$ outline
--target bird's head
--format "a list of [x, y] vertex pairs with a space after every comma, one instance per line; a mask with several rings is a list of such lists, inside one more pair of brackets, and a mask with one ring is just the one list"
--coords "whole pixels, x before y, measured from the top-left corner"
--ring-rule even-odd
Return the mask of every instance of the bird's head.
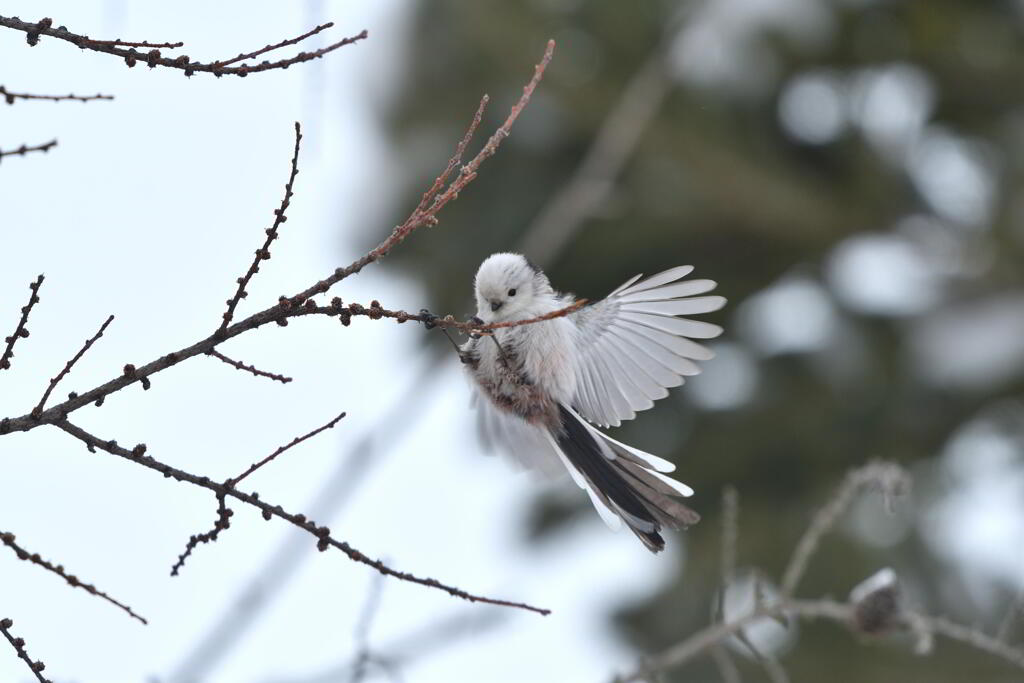
[[486, 322], [499, 322], [529, 318], [536, 312], [537, 297], [550, 288], [543, 273], [522, 255], [510, 253], [498, 253], [490, 256], [482, 263], [475, 277], [475, 293], [478, 311], [477, 316]]

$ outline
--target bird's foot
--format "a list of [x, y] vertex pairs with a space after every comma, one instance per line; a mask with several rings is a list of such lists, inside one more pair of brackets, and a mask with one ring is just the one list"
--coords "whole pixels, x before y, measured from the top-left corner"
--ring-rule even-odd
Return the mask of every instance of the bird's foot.
[[441, 317], [432, 313], [427, 309], [424, 308], [420, 310], [420, 315], [423, 319], [424, 324], [426, 329], [432, 329], [437, 326], [436, 321]]

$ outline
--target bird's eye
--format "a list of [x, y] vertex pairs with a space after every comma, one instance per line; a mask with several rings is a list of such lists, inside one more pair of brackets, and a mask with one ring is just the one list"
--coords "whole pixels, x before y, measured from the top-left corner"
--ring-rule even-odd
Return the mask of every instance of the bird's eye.
[[508, 296], [513, 297], [516, 295], [517, 291], [515, 288], [512, 288], [508, 290]]

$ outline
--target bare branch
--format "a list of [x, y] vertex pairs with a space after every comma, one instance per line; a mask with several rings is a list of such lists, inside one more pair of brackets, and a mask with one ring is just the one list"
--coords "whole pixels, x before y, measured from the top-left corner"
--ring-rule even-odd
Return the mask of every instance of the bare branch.
[[52, 148], [58, 144], [56, 138], [51, 141], [37, 145], [27, 145], [23, 144], [19, 147], [11, 150], [0, 150], [0, 159], [7, 156], [23, 156], [32, 152], [47, 152]]
[[[199, 62], [190, 60], [187, 54], [172, 58], [163, 56], [159, 47], [169, 48], [180, 47], [184, 43], [156, 43], [94, 40], [85, 35], [74, 33], [61, 26], [54, 29], [52, 19], [45, 18], [36, 23], [22, 21], [16, 17], [0, 17], [0, 26], [24, 32], [30, 46], [37, 45], [41, 36], [48, 36], [72, 43], [78, 47], [123, 58], [128, 66], [132, 67], [141, 62], [152, 68], [159, 66], [181, 70], [188, 77], [197, 72], [209, 72], [216, 76], [233, 75], [244, 77], [249, 74], [278, 69], [285, 69], [293, 65], [319, 58], [333, 51], [364, 39], [369, 35], [365, 30], [358, 34], [313, 51], [299, 53], [293, 57], [273, 62], [264, 61], [257, 64], [242, 64], [235, 66], [225, 66], [250, 56], [261, 55], [284, 46], [291, 45], [322, 30], [327, 26], [319, 27], [298, 38], [284, 41], [275, 45], [268, 45], [257, 50], [226, 61]], [[154, 48], [144, 52], [136, 51], [136, 47], [147, 47]]]
[[338, 549], [351, 560], [371, 567], [383, 574], [405, 581], [437, 589], [464, 600], [517, 608], [535, 612], [542, 615], [550, 614], [550, 610], [536, 607], [527, 604], [490, 598], [474, 594], [431, 578], [425, 578], [391, 568], [380, 561], [370, 558], [346, 542], [333, 538], [328, 527], [318, 525], [301, 514], [293, 514], [286, 511], [279, 505], [273, 505], [263, 501], [257, 493], [246, 493], [226, 484], [215, 483], [208, 477], [196, 475], [166, 464], [146, 455], [146, 444], [139, 444], [131, 450], [119, 446], [116, 441], [106, 441], [63, 419], [54, 425], [83, 442], [92, 451], [98, 449], [113, 454], [160, 473], [165, 477], [188, 483], [240, 501], [260, 510], [266, 520], [276, 517], [286, 521], [316, 537], [318, 550], [324, 551], [331, 547]]
[[7, 90], [4, 86], [0, 85], [0, 97], [3, 97], [8, 105], [13, 105], [16, 100], [43, 100], [56, 102], [63, 101], [73, 101], [86, 102], [98, 100], [113, 100], [114, 96], [99, 94], [88, 96], [81, 96], [73, 94], [63, 95], [42, 95], [23, 93], [14, 93]]
[[254, 375], [268, 378], [283, 383], [293, 382], [293, 378], [282, 375], [261, 370], [252, 365], [246, 364], [240, 361], [234, 360], [214, 349], [210, 349], [212, 350], [205, 352], [209, 355], [220, 360], [225, 363], [234, 367], [239, 370], [248, 372]]
[[103, 334], [110, 323], [114, 320], [114, 316], [110, 315], [95, 334], [85, 342], [82, 348], [77, 352], [75, 356], [68, 361], [65, 366], [55, 377], [51, 379], [47, 388], [38, 403], [32, 411], [32, 415], [38, 415], [42, 412], [46, 402], [54, 389], [57, 385], [71, 370], [77, 362]]
[[[333, 274], [289, 299], [290, 305], [300, 305], [309, 298], [325, 292], [336, 283], [360, 271], [366, 266], [379, 260], [385, 256], [415, 231], [423, 226], [437, 224], [436, 214], [450, 201], [454, 199], [474, 179], [481, 164], [495, 153], [503, 140], [507, 137], [512, 126], [529, 101], [535, 88], [540, 81], [552, 56], [555, 45], [554, 40], [549, 40], [544, 55], [535, 68], [533, 76], [524, 88], [521, 96], [510, 112], [504, 123], [499, 127], [476, 156], [461, 169], [457, 177], [445, 191], [435, 196], [426, 209], [418, 208], [425, 205], [424, 200], [403, 223], [395, 228], [387, 238], [367, 254], [343, 268], [337, 268]], [[474, 130], [486, 101], [486, 97], [481, 103], [470, 127], [470, 133]], [[447, 179], [448, 170], [441, 175]], [[455, 167], [449, 162], [449, 169]]]
[[295, 141], [290, 174], [285, 186], [285, 192], [279, 208], [274, 210], [275, 219], [271, 227], [266, 230], [267, 237], [262, 247], [255, 252], [255, 257], [246, 274], [236, 280], [238, 287], [233, 297], [227, 301], [227, 309], [222, 318], [222, 322], [218, 331], [223, 332], [231, 322], [236, 307], [241, 299], [247, 296], [246, 287], [251, 279], [259, 270], [259, 261], [271, 259], [270, 246], [277, 237], [279, 228], [287, 219], [285, 213], [290, 204], [295, 178], [298, 172], [297, 164], [302, 136], [300, 123], [295, 122]]
[[913, 626], [918, 628], [922, 627], [931, 632], [962, 643], [987, 653], [1001, 658], [1019, 667], [1024, 669], [1024, 649], [1013, 647], [998, 639], [989, 636], [979, 629], [970, 627], [953, 622], [943, 617], [916, 616]]
[[217, 517], [211, 530], [206, 532], [192, 535], [187, 542], [185, 547], [172, 566], [170, 573], [172, 577], [177, 576], [192, 553], [202, 543], [212, 543], [218, 539], [220, 532], [230, 528], [230, 519], [234, 512], [227, 507], [224, 495], [219, 492], [216, 496], [217, 504]]
[[864, 488], [871, 486], [880, 487], [888, 502], [891, 498], [904, 492], [909, 486], [909, 477], [905, 470], [897, 465], [885, 462], [875, 462], [847, 473], [843, 482], [827, 503], [817, 513], [795, 549], [784, 573], [780, 591], [784, 597], [792, 596], [823, 536], [833, 528], [839, 517], [849, 506], [856, 494]]
[[[107, 382], [38, 414], [0, 420], [0, 435], [16, 431], [27, 431], [44, 424], [53, 424], [63, 420], [72, 412], [92, 402], [101, 402], [108, 395], [138, 381], [146, 383], [150, 375], [168, 368], [196, 355], [204, 354], [226, 340], [272, 322], [286, 326], [289, 317], [314, 313], [330, 313], [334, 308], [317, 307], [309, 298], [326, 291], [335, 284], [381, 258], [419, 227], [436, 221], [436, 213], [471, 182], [480, 164], [494, 153], [529, 100], [552, 56], [555, 42], [549, 41], [541, 61], [535, 68], [534, 74], [503, 124], [491, 137], [483, 148], [460, 172], [458, 176], [445, 191], [437, 195], [425, 211], [414, 210], [406, 222], [394, 229], [391, 235], [373, 250], [347, 267], [336, 269], [333, 274], [291, 297], [280, 297], [278, 304], [250, 316], [244, 320], [219, 329], [212, 335], [180, 350], [172, 352]], [[406, 314], [406, 320], [414, 317]]]
[[184, 46], [184, 42], [179, 41], [173, 42], [126, 41], [119, 39], [113, 40], [89, 40], [90, 44], [94, 46], [109, 47], [126, 47], [155, 48], [176, 49]]
[[6, 346], [2, 355], [0, 355], [0, 370], [10, 369], [10, 361], [13, 356], [13, 348], [19, 338], [28, 337], [30, 333], [26, 326], [28, 318], [32, 309], [39, 300], [38, 291], [45, 278], [41, 273], [34, 282], [30, 283], [29, 287], [31, 291], [31, 295], [27, 304], [21, 308], [21, 316], [13, 334], [5, 339]]
[[826, 599], [821, 600], [785, 600], [766, 605], [732, 621], [710, 625], [663, 652], [647, 659], [642, 667], [626, 675], [616, 678], [617, 683], [629, 683], [643, 680], [653, 671], [661, 671], [679, 666], [743, 630], [761, 619], [788, 616], [807, 620], [824, 619], [848, 624], [852, 614], [852, 609], [849, 605]]
[[287, 39], [276, 44], [264, 46], [263, 48], [247, 53], [242, 53], [228, 60], [216, 62], [217, 66], [221, 67], [241, 61], [254, 58], [258, 56], [278, 49], [287, 46], [296, 44], [322, 31], [334, 26], [334, 22], [327, 22], [297, 37], [291, 39]]
[[62, 565], [55, 565], [42, 558], [36, 553], [31, 553], [16, 543], [16, 538], [14, 534], [9, 532], [0, 532], [0, 542], [12, 549], [19, 559], [35, 564], [63, 578], [70, 586], [81, 588], [89, 593], [106, 601], [125, 611], [128, 615], [144, 624], [148, 624], [147, 620], [139, 615], [127, 605], [116, 600], [94, 586], [83, 582], [75, 576], [67, 573]]
[[228, 486], [235, 486], [251, 474], [283, 453], [302, 442], [311, 438], [322, 432], [332, 428], [346, 416], [346, 412], [342, 412], [327, 423], [302, 436], [294, 438], [291, 442], [279, 448], [263, 459], [253, 464], [242, 474], [229, 480]]
[[40, 660], [34, 661], [30, 658], [25, 648], [25, 643], [23, 638], [13, 636], [10, 630], [13, 625], [13, 621], [9, 618], [2, 618], [0, 621], [0, 631], [16, 651], [19, 658], [23, 660], [40, 683], [50, 683], [50, 681], [43, 676], [42, 672], [45, 668], [45, 664]]

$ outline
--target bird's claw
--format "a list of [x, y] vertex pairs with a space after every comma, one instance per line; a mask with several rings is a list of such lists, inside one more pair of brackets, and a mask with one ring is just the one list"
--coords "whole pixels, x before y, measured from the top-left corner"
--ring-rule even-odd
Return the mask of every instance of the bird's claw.
[[432, 329], [437, 326], [436, 322], [440, 317], [432, 313], [424, 308], [420, 310], [420, 314], [423, 319], [424, 324], [426, 329]]
[[[483, 320], [477, 316], [472, 316], [468, 321], [474, 325], [479, 325], [481, 326], [485, 324]], [[479, 339], [482, 335], [479, 333], [470, 333], [469, 336], [473, 339]]]

